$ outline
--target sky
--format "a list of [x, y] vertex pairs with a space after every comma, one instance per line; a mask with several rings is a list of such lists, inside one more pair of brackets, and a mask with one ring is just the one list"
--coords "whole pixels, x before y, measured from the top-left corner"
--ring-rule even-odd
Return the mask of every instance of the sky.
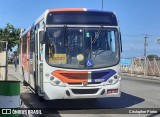
[[[160, 38], [160, 11], [159, 13], [160, 0], [102, 0], [104, 1], [103, 8], [105, 11], [113, 11], [116, 13], [119, 23], [122, 35], [122, 44], [123, 48], [122, 57], [143, 57], [144, 55], [144, 35], [146, 34], [148, 35], [147, 42], [148, 44], [146, 52], [148, 56], [150, 54], [155, 54], [159, 56], [160, 56], [160, 44], [156, 43], [156, 39]], [[5, 27], [7, 23], [9, 23], [13, 25], [17, 28], [26, 28], [30, 27], [33, 23], [46, 9], [65, 8], [79, 8], [96, 9], [101, 10], [102, 8], [101, 0], [0, 0], [0, 28], [1, 28]]]

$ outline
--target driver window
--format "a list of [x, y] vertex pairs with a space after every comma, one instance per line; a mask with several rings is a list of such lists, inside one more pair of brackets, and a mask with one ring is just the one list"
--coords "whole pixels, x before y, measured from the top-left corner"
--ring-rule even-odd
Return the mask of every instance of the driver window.
[[46, 43], [46, 52], [48, 55], [48, 59], [46, 60], [49, 60], [49, 63], [56, 64], [62, 64], [66, 63], [66, 48], [64, 46], [64, 35], [63, 31], [65, 30], [61, 29], [55, 28], [57, 29], [48, 30], [47, 37], [48, 35], [48, 41]]

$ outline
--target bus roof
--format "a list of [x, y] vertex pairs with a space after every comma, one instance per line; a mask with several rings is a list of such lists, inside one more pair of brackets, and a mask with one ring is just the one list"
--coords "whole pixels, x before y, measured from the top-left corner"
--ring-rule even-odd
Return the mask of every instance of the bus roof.
[[85, 8], [59, 8], [57, 9], [49, 9], [49, 12], [54, 12], [67, 11], [76, 11], [74, 12], [79, 11], [87, 11], [87, 9]]
[[92, 12], [90, 11], [95, 12], [100, 12], [113, 13], [115, 16], [115, 13], [110, 11], [98, 10], [94, 9], [80, 8], [58, 8], [56, 9], [49, 9], [44, 12], [39, 18], [37, 18], [30, 28], [29, 28], [22, 33], [23, 36], [25, 34], [29, 31], [31, 31], [29, 30], [33, 27], [45, 18], [45, 15], [46, 17], [48, 13], [55, 12], [75, 12], [73, 11], [78, 12], [82, 11], [83, 13], [83, 11], [86, 12]]
[[[45, 20], [47, 25], [56, 24], [58, 25], [63, 24], [67, 24], [72, 25], [76, 24], [85, 25], [83, 24], [87, 25], [88, 23], [88, 25], [92, 24], [97, 25], [103, 25], [114, 26], [118, 26], [118, 24], [116, 16], [114, 12], [101, 10], [90, 9], [82, 8], [62, 8], [60, 9], [49, 9], [48, 12], [45, 17], [46, 18]], [[75, 16], [76, 14], [76, 18]]]
[[55, 9], [49, 9], [45, 11], [52, 12], [65, 12], [66, 11], [67, 12], [72, 11], [73, 13], [73, 11], [77, 12], [82, 11], [89, 11], [102, 12], [108, 12], [116, 14], [114, 12], [101, 10], [94, 9], [80, 8], [59, 8]]

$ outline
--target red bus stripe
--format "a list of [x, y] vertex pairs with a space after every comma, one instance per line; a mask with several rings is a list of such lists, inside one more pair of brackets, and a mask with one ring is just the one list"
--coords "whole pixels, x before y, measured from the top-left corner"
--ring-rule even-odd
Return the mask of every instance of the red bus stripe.
[[52, 71], [52, 75], [53, 75], [61, 80], [62, 82], [67, 83], [77, 83], [88, 82], [88, 72], [75, 72], [69, 71], [57, 70], [53, 72]]
[[66, 11], [76, 11], [74, 12], [79, 11], [84, 11], [84, 9], [82, 8], [61, 8], [59, 9], [50, 9], [49, 12], [53, 12]]

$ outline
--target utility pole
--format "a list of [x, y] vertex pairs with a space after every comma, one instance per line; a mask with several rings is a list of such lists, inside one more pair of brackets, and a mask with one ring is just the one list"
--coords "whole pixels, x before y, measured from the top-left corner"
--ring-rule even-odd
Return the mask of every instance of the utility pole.
[[146, 59], [146, 46], [148, 46], [147, 40], [148, 36], [147, 33], [144, 37], [145, 41], [144, 39], [144, 56]]
[[103, 0], [102, 1], [102, 11], [103, 9]]
[[147, 34], [145, 35], [144, 36], [144, 76], [148, 75], [147, 74], [147, 65], [148, 67], [147, 63], [146, 52], [146, 46], [148, 46], [147, 40], [148, 36]]

